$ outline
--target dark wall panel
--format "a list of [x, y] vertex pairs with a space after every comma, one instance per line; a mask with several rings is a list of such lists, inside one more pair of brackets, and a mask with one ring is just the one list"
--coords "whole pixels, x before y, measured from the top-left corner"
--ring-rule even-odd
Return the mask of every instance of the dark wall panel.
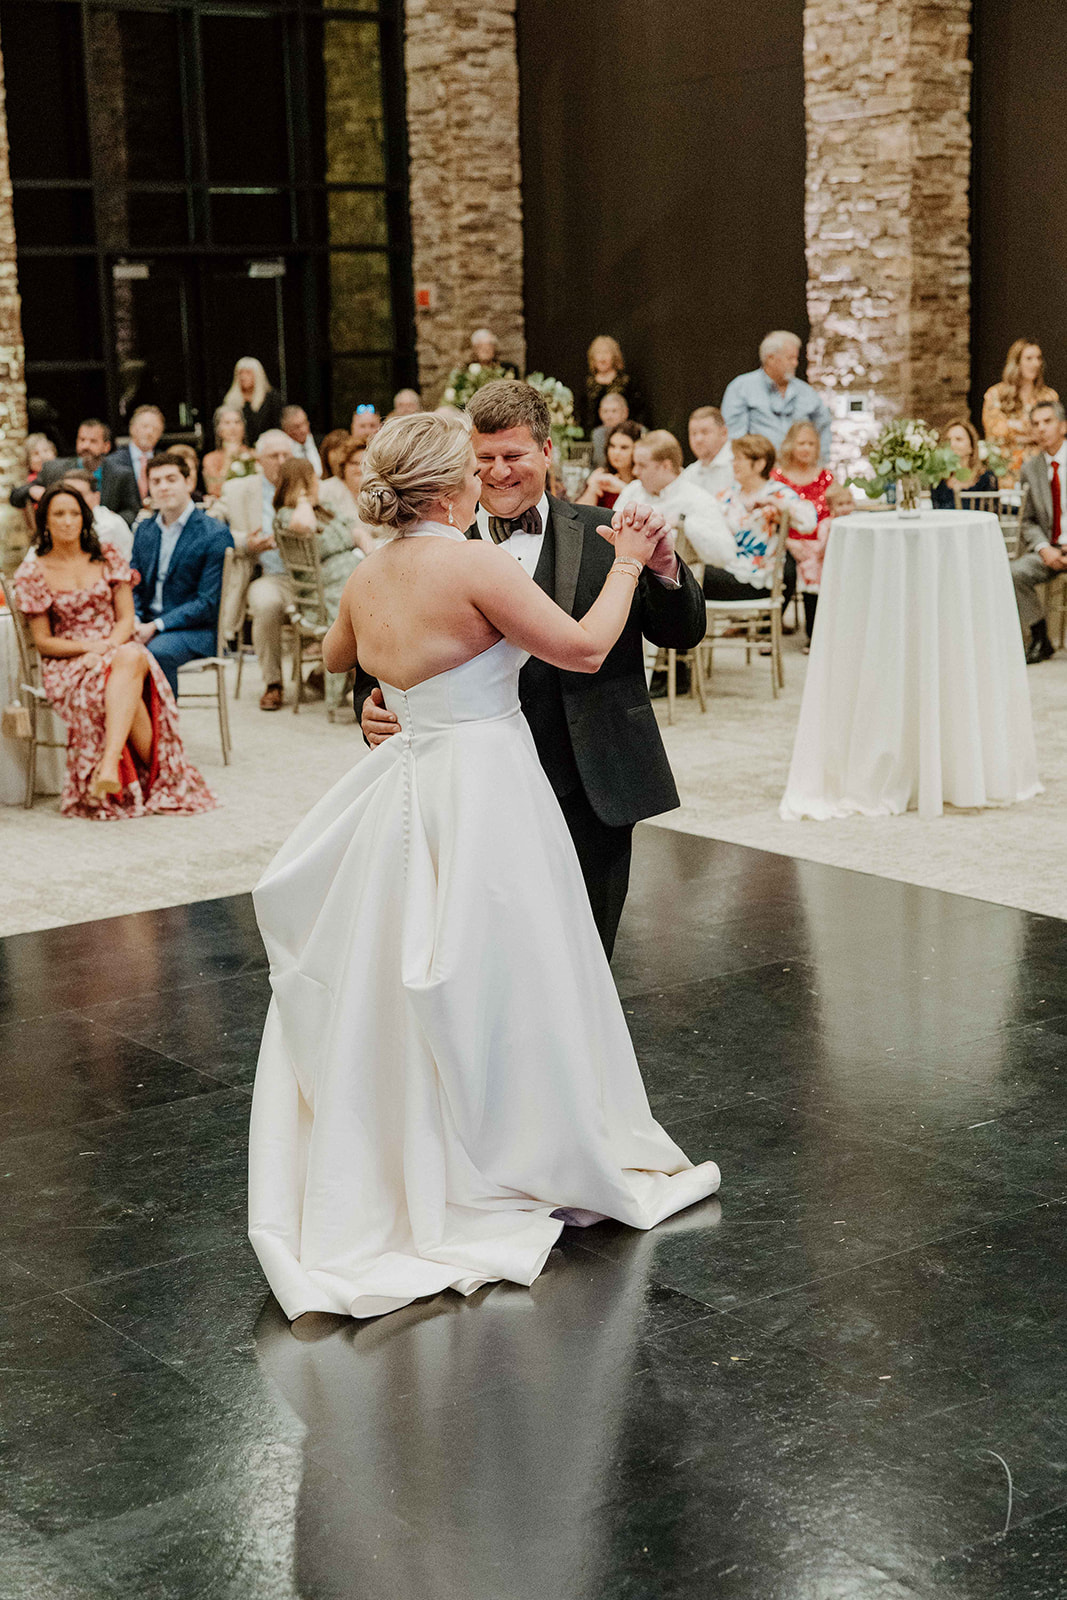
[[1063, 396], [1067, 394], [1067, 170], [1065, 166], [1065, 130], [1067, 126], [1067, 7], [1062, 0], [974, 0], [975, 73], [972, 368], [976, 419], [980, 415], [981, 395], [1000, 375], [1007, 349], [1018, 336], [1038, 340], [1045, 353], [1047, 379]]
[[683, 433], [686, 414], [698, 403], [718, 403], [729, 378], [756, 365], [758, 340], [772, 327], [789, 327], [806, 339], [804, 221], [803, 0], [621, 0], [518, 0], [528, 364], [577, 386], [584, 382], [586, 346], [598, 332], [617, 336], [648, 402], [652, 421]]

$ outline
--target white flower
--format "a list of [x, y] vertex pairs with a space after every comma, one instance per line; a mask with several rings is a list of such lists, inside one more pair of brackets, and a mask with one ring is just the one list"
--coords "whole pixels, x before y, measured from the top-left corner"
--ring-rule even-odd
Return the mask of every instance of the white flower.
[[446, 402], [451, 403], [455, 401], [455, 388], [449, 387], [445, 391], [443, 397]]
[[480, 362], [472, 362], [469, 366], [469, 371], [473, 374], [480, 374], [482, 369]]

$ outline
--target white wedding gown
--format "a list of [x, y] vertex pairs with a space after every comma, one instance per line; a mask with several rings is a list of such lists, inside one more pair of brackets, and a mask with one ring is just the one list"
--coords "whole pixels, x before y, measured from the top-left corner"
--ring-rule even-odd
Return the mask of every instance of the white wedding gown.
[[[403, 729], [355, 766], [304, 819], [264, 873], [253, 899], [270, 962], [272, 991], [255, 1081], [250, 1134], [250, 1238], [275, 1296], [290, 1319], [311, 1310], [372, 1317], [451, 1287], [466, 1295], [493, 1279], [532, 1284], [565, 1222], [557, 1211], [594, 1213], [644, 1230], [717, 1190], [720, 1175], [713, 1161], [694, 1167], [651, 1114], [617, 993], [594, 923], [573, 845], [519, 705], [517, 679], [526, 654], [503, 639], [482, 654], [407, 691], [381, 686]], [[417, 531], [455, 536], [434, 524]]]

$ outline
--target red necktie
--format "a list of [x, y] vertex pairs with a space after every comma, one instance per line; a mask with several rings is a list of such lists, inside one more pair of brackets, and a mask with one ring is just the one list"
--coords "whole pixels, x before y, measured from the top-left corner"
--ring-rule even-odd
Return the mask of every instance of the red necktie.
[[1052, 528], [1052, 544], [1057, 547], [1061, 541], [1062, 523], [1062, 503], [1059, 462], [1054, 459], [1051, 463], [1051, 482], [1053, 505]]
[[138, 479], [138, 483], [139, 491], [142, 501], [147, 501], [149, 496], [147, 473], [147, 456], [142, 455]]

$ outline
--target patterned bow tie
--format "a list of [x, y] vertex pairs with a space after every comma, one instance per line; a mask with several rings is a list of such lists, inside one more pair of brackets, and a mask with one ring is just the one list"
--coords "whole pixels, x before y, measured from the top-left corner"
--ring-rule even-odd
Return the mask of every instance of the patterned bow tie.
[[509, 519], [490, 516], [487, 521], [492, 542], [499, 544], [509, 539], [513, 534], [522, 532], [537, 536], [542, 533], [540, 514], [536, 506], [530, 506], [519, 518]]

